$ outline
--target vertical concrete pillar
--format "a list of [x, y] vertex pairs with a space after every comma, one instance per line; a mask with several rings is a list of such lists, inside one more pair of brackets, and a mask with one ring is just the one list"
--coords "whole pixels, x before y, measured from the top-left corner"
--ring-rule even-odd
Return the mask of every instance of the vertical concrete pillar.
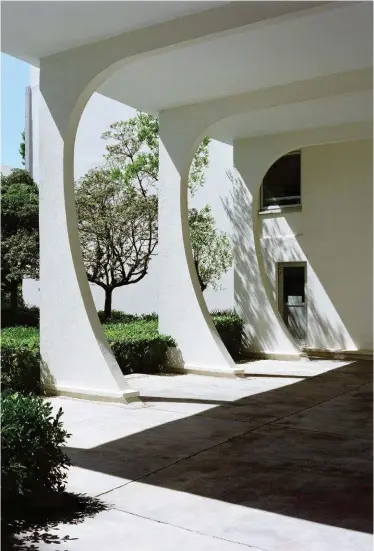
[[[64, 101], [69, 94], [55, 88], [53, 71], [49, 68], [44, 74], [42, 68], [41, 73], [39, 122], [40, 126], [39, 143], [40, 239], [40, 270], [41, 304], [40, 311], [41, 351], [43, 363], [42, 382], [48, 392], [87, 398], [112, 400], [125, 402], [135, 400], [138, 393], [129, 388], [104, 336], [104, 332], [98, 319], [86, 276], [81, 253], [76, 215], [73, 178], [74, 140], [80, 113], [73, 114], [70, 106], [74, 104], [70, 94], [69, 101]], [[66, 78], [66, 86], [70, 81]]]
[[217, 375], [232, 376], [244, 373], [242, 369], [236, 366], [219, 337], [208, 311], [199, 285], [193, 261], [188, 224], [187, 186], [189, 167], [198, 144], [197, 135], [193, 128], [180, 123], [176, 117], [169, 117], [165, 114], [160, 114], [159, 225], [159, 329], [162, 333], [171, 335], [176, 341], [183, 358], [185, 371]]

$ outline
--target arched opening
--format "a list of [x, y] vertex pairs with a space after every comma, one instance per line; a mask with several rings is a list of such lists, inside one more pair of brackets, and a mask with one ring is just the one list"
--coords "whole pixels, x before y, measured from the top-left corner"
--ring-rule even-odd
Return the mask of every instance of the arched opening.
[[190, 167], [188, 182], [188, 224], [193, 263], [201, 293], [208, 311], [215, 327], [230, 355], [235, 359], [241, 358], [242, 348], [242, 320], [235, 314], [234, 303], [234, 277], [233, 270], [234, 252], [232, 240], [232, 225], [228, 211], [227, 206], [232, 188], [230, 177], [233, 165], [233, 146], [206, 137], [198, 147]]

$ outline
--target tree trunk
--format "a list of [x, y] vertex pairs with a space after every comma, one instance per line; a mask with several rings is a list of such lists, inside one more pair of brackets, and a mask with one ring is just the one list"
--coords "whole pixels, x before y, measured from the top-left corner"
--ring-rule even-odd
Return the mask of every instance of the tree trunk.
[[10, 284], [10, 304], [12, 309], [17, 309], [18, 305], [18, 288], [19, 282], [17, 281], [12, 281]]
[[202, 292], [204, 292], [207, 287], [207, 286], [203, 281], [199, 272], [199, 268], [198, 261], [195, 260], [194, 263], [198, 279], [200, 286]]
[[113, 290], [114, 289], [110, 288], [109, 289], [105, 289], [105, 299], [104, 312], [104, 316], [106, 320], [110, 318], [112, 309], [112, 294]]

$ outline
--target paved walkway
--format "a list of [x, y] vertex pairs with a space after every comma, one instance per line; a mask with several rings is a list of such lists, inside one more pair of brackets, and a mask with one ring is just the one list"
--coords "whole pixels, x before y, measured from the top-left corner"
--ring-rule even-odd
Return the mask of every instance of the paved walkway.
[[70, 551], [246, 551], [372, 551], [372, 478], [371, 445], [372, 429], [371, 392], [372, 366], [370, 362], [284, 362], [262, 361], [246, 364], [246, 379], [223, 379], [189, 375], [167, 376], [131, 376], [131, 385], [140, 391], [144, 403], [130, 406], [101, 404], [63, 398], [53, 399], [54, 406], [63, 408], [66, 428], [72, 433], [68, 450], [74, 466], [70, 469], [68, 490], [100, 497], [110, 507], [77, 524], [60, 524], [51, 530], [52, 541], [36, 543], [34, 549]]

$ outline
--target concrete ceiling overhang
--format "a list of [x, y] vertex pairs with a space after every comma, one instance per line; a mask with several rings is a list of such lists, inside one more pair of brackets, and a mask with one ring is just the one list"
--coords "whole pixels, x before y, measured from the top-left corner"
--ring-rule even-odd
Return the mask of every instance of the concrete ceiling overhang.
[[259, 25], [249, 25], [232, 32], [212, 37], [207, 41], [181, 45], [160, 54], [139, 59], [136, 63], [127, 65], [108, 79], [98, 90], [102, 94], [142, 110], [154, 113], [183, 105], [224, 97], [355, 69], [372, 68], [373, 44], [372, 19], [372, 2], [355, 3], [337, 2], [301, 11], [296, 15], [269, 20]]
[[[206, 19], [229, 19], [239, 15], [238, 26], [275, 17], [294, 13], [312, 6], [324, 5], [330, 1], [247, 1], [231, 2], [223, 0], [199, 1], [195, 0], [183, 1], [143, 1], [135, 0], [122, 2], [109, 0], [87, 1], [46, 1], [2, 0], [1, 7], [2, 51], [32, 64], [38, 67], [40, 59], [82, 46], [139, 30], [144, 32], [154, 26], [169, 22], [171, 26], [177, 20], [187, 19], [195, 14], [201, 14]], [[199, 26], [200, 20], [191, 18], [191, 24]]]
[[67, 1], [26, 1], [2, 0], [1, 5], [1, 47], [2, 51], [38, 67], [40, 59], [54, 54], [121, 34], [141, 29], [188, 15], [208, 10], [229, 3], [224, 1], [107, 1]]
[[[94, 2], [6, 2], [2, 3], [2, 50], [22, 59], [31, 58], [38, 64], [38, 58], [94, 41], [102, 40], [117, 33], [142, 28], [147, 32], [147, 27], [166, 21], [171, 25], [185, 17], [198, 17], [193, 21], [202, 21], [231, 8], [245, 14], [248, 24], [238, 22], [225, 32], [214, 32], [197, 40], [186, 41], [173, 47], [147, 54], [125, 65], [102, 84], [97, 92], [140, 110], [156, 114], [162, 110], [177, 109], [183, 106], [208, 103], [223, 98], [284, 86], [297, 86], [298, 82], [322, 78], [341, 73], [366, 69], [372, 72], [373, 56], [373, 2]], [[372, 120], [372, 85], [362, 87], [358, 81], [356, 89], [336, 91], [319, 98], [272, 106], [247, 113], [225, 118], [211, 129], [212, 136], [228, 143], [241, 138], [320, 126], [354, 123]], [[20, 40], [32, 5], [37, 6], [36, 14], [43, 15], [33, 33]], [[58, 23], [51, 23], [57, 13], [60, 18]], [[21, 4], [25, 4], [26, 12], [22, 12]], [[105, 11], [103, 4], [111, 9]]]

